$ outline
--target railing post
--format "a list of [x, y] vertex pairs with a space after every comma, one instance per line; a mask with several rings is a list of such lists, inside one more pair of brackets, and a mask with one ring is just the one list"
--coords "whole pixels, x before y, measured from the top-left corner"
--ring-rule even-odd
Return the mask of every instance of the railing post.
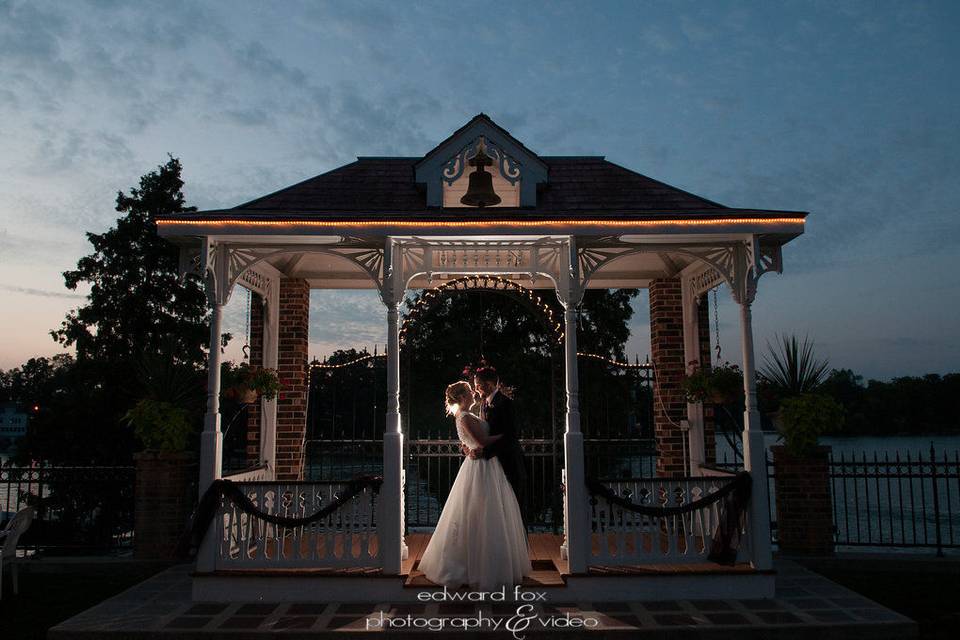
[[931, 474], [933, 486], [933, 494], [932, 494], [934, 506], [935, 530], [937, 553], [937, 557], [944, 557], [942, 541], [941, 520], [937, 470], [937, 466], [935, 450], [931, 442], [930, 451], [930, 456]]
[[561, 283], [558, 289], [558, 297], [564, 309], [564, 330], [566, 411], [566, 427], [564, 435], [564, 465], [566, 482], [564, 496], [565, 537], [568, 566], [570, 573], [585, 573], [588, 568], [591, 549], [591, 536], [588, 524], [585, 480], [583, 435], [580, 429], [579, 386], [577, 352], [576, 307], [582, 296], [578, 272], [578, 263], [574, 237], [569, 237], [563, 261]]
[[739, 304], [741, 315], [741, 338], [745, 400], [743, 439], [744, 459], [744, 468], [752, 474], [752, 489], [749, 512], [750, 538], [753, 566], [759, 570], [769, 570], [772, 566], [772, 555], [769, 519], [767, 465], [766, 445], [760, 423], [760, 417], [757, 405], [751, 306], [751, 300], [740, 300]]
[[404, 490], [403, 455], [403, 438], [399, 408], [400, 345], [399, 340], [399, 304], [405, 288], [405, 283], [402, 272], [401, 249], [392, 238], [387, 238], [384, 255], [384, 280], [381, 295], [382, 300], [387, 310], [387, 387], [386, 420], [383, 447], [383, 483], [381, 492], [378, 534], [383, 572], [387, 574], [400, 574], [402, 567], [402, 560], [407, 557], [408, 550], [404, 541], [403, 494]]

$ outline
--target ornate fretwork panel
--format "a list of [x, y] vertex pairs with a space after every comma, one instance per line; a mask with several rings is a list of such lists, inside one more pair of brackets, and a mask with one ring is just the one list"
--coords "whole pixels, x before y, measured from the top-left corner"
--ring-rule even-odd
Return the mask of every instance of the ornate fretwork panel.
[[350, 261], [377, 285], [378, 289], [382, 288], [382, 275], [384, 252], [382, 248], [363, 246], [358, 243], [341, 246], [307, 245], [251, 245], [237, 246], [205, 240], [204, 247], [194, 254], [197, 258], [190, 258], [187, 252], [181, 252], [181, 270], [189, 274], [193, 260], [199, 261], [200, 267], [195, 272], [202, 273], [211, 304], [226, 304], [237, 282], [262, 295], [268, 296], [273, 279], [256, 266], [282, 256], [302, 254], [320, 254], [333, 255]]
[[444, 165], [442, 171], [442, 179], [448, 186], [454, 184], [463, 174], [470, 160], [476, 156], [483, 138], [485, 145], [485, 152], [491, 157], [501, 176], [513, 186], [521, 179], [521, 163], [509, 155], [495, 143], [485, 140], [484, 136], [478, 136], [465, 146]]
[[402, 277], [406, 283], [418, 276], [426, 276], [430, 281], [435, 277], [452, 275], [493, 274], [530, 277], [545, 276], [556, 282], [559, 275], [559, 256], [564, 242], [554, 238], [544, 238], [533, 240], [504, 241], [488, 240], [440, 240], [415, 238], [397, 242], [393, 250], [400, 252], [399, 263], [402, 269]]
[[581, 286], [585, 287], [589, 281], [596, 273], [616, 259], [637, 253], [648, 252], [679, 254], [694, 259], [702, 264], [703, 268], [690, 277], [694, 295], [698, 295], [723, 283], [727, 283], [736, 302], [753, 302], [759, 277], [770, 271], [782, 272], [782, 254], [779, 246], [760, 244], [757, 238], [753, 236], [744, 241], [725, 242], [708, 245], [684, 243], [656, 243], [642, 244], [625, 242], [615, 237], [592, 239], [589, 246], [579, 247], [578, 252]]

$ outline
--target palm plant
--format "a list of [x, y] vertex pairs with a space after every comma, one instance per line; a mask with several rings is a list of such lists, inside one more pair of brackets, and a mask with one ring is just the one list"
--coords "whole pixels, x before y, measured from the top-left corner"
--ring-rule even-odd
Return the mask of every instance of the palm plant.
[[759, 373], [762, 379], [777, 391], [788, 397], [812, 392], [822, 383], [825, 378], [829, 364], [826, 359], [817, 360], [814, 354], [814, 343], [806, 336], [801, 343], [795, 335], [788, 336], [785, 334], [777, 336], [776, 347], [767, 342], [768, 353], [764, 357], [764, 364]]

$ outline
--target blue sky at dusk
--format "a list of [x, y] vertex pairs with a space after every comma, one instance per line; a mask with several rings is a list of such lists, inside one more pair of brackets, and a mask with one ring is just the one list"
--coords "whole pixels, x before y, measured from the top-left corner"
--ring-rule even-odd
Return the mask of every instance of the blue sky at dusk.
[[[60, 349], [47, 334], [85, 294], [64, 289], [62, 274], [90, 249], [83, 234], [113, 225], [115, 196], [172, 154], [182, 159], [189, 203], [204, 209], [231, 206], [367, 155], [422, 155], [477, 113], [485, 112], [534, 151], [546, 155], [594, 154], [729, 206], [810, 211], [805, 235], [784, 248], [785, 274], [763, 276], [754, 310], [759, 349], [777, 331], [811, 335], [831, 364], [877, 378], [958, 370], [960, 313], [960, 72], [960, 2], [282, 2], [0, 2], [0, 361], [2, 369]], [[310, 355], [384, 341], [382, 306], [371, 292], [314, 292]], [[728, 293], [720, 293], [723, 354], [737, 361], [737, 317]], [[639, 298], [628, 352], [648, 352], [646, 296]], [[240, 292], [229, 305], [228, 327], [242, 334], [245, 296]]]

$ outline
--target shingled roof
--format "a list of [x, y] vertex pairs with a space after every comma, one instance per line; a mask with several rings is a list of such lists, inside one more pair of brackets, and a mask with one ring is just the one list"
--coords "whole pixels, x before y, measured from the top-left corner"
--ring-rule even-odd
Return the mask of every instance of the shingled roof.
[[[354, 162], [230, 209], [232, 214], [341, 214], [345, 212], [370, 213], [428, 212], [425, 193], [414, 180], [414, 166], [421, 158], [375, 158], [360, 158]], [[722, 205], [665, 184], [607, 161], [602, 157], [541, 157], [549, 168], [549, 181], [541, 191], [536, 207], [514, 210], [528, 215], [545, 214], [595, 212], [650, 212], [663, 213], [700, 211], [724, 209]], [[497, 208], [497, 213], [509, 213], [509, 209]]]

